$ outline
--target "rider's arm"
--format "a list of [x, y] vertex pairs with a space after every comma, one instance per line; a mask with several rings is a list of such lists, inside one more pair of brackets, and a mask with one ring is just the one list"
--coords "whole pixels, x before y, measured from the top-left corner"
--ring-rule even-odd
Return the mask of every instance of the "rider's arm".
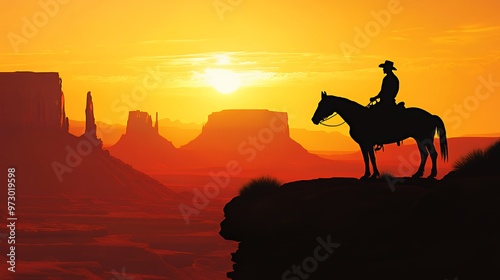
[[374, 97], [373, 96], [370, 100], [372, 101], [373, 99], [373, 101], [381, 97], [382, 94], [385, 90], [386, 92], [387, 85], [386, 78], [384, 77], [381, 88], [380, 92]]
[[381, 95], [384, 89], [384, 87], [382, 84], [382, 88], [380, 92], [375, 96], [370, 99], [372, 101], [376, 100], [376, 99], [380, 98]]

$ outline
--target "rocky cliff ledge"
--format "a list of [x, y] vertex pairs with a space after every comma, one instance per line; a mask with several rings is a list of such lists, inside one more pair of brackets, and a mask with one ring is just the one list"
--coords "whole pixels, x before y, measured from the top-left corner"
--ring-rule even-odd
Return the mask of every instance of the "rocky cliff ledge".
[[353, 179], [332, 178], [288, 183], [273, 191], [236, 197], [224, 207], [225, 219], [221, 224], [221, 237], [239, 242], [238, 250], [232, 256], [234, 271], [228, 273], [228, 278], [236, 280], [251, 279], [301, 280], [306, 279], [427, 279], [491, 279], [499, 277], [500, 253], [500, 218], [498, 177], [457, 177], [436, 181], [404, 179], [393, 190], [385, 179], [373, 182], [364, 182]]

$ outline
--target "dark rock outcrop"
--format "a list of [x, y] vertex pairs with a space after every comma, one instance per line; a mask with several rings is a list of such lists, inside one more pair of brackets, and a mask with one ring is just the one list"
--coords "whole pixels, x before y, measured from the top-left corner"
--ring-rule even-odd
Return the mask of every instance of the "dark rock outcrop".
[[34, 130], [50, 132], [66, 132], [68, 124], [65, 114], [64, 105], [64, 96], [62, 90], [62, 81], [58, 73], [13, 72], [7, 73], [8, 72], [0, 73], [0, 94], [2, 97], [2, 102], [0, 102], [0, 127], [9, 131], [18, 130]]
[[[438, 181], [406, 179], [391, 192], [386, 180], [371, 182], [337, 178], [295, 182], [283, 185], [278, 191], [259, 197], [236, 197], [224, 207], [225, 219], [221, 224], [220, 235], [226, 239], [239, 242], [238, 250], [232, 256], [234, 272], [228, 272], [228, 277], [235, 280], [248, 279], [312, 279], [427, 279], [483, 279], [500, 276], [497, 268], [500, 264], [500, 207], [500, 192], [496, 177]], [[330, 244], [330, 252], [326, 251], [324, 244]]]

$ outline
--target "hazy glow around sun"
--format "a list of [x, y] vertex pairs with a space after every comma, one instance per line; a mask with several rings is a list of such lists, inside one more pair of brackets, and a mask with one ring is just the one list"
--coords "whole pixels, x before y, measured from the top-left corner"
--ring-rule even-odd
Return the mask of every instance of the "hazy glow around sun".
[[229, 56], [225, 54], [220, 54], [215, 56], [217, 66], [222, 68], [207, 68], [205, 71], [205, 77], [208, 83], [215, 89], [219, 92], [223, 94], [228, 94], [232, 93], [238, 89], [241, 85], [241, 79], [240, 75], [231, 70], [225, 69], [232, 64]]
[[231, 63], [231, 61], [228, 55], [224, 54], [219, 54], [221, 55], [216, 55], [217, 63], [215, 64], [220, 65], [230, 65]]
[[239, 75], [230, 70], [222, 69], [215, 69], [209, 68], [205, 70], [205, 76], [209, 84], [222, 94], [228, 94], [232, 93], [238, 89], [241, 85], [241, 80]]

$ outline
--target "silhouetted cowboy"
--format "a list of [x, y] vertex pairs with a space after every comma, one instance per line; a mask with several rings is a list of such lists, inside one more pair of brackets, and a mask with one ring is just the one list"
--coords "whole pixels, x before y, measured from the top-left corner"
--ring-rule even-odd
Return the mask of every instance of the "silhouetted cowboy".
[[[394, 73], [393, 70], [397, 70], [394, 66], [394, 62], [387, 60], [384, 63], [379, 65], [380, 68], [383, 68], [383, 72], [387, 75], [383, 79], [381, 90], [377, 96], [370, 98], [370, 102], [373, 102], [380, 98], [380, 101], [376, 105], [372, 107], [382, 114], [382, 121], [384, 122], [389, 120], [390, 112], [391, 110], [396, 108], [396, 104], [395, 99], [398, 93], [399, 89], [399, 80]], [[379, 144], [375, 149], [377, 151], [383, 148], [383, 144]], [[398, 146], [400, 145], [400, 142], [397, 142]], [[404, 103], [402, 103], [402, 104], [404, 108]]]
[[377, 96], [370, 98], [370, 101], [373, 102], [380, 98], [379, 105], [378, 103], [377, 107], [385, 107], [383, 108], [389, 107], [392, 105], [396, 105], [395, 100], [399, 90], [399, 80], [394, 73], [393, 70], [398, 70], [394, 67], [394, 63], [392, 61], [386, 60], [385, 63], [379, 65], [380, 68], [383, 68], [383, 72], [387, 75], [383, 79], [381, 90]]

